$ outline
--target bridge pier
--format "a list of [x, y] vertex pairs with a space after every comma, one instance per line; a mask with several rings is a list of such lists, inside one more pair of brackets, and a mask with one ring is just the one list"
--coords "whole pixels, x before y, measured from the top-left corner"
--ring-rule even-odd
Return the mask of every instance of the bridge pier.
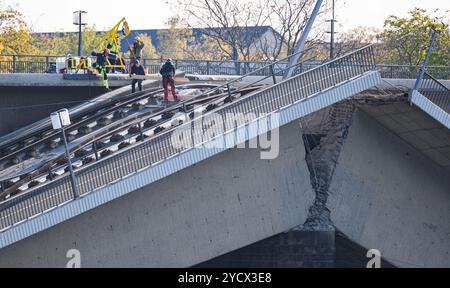
[[195, 266], [195, 268], [227, 268], [231, 267], [236, 268], [335, 268], [335, 250], [335, 229], [309, 231], [294, 229], [259, 242]]

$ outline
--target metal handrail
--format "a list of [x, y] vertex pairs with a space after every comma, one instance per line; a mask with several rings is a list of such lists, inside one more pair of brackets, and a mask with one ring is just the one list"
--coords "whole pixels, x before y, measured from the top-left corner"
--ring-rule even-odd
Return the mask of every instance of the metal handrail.
[[[430, 80], [431, 80], [445, 91], [450, 92], [450, 89], [448, 87], [443, 84], [433, 76], [426, 71], [424, 73], [429, 79]], [[423, 88], [424, 82], [422, 82], [422, 87], [420, 88]]]
[[[279, 63], [284, 62], [289, 59], [293, 57], [304, 53], [308, 51], [309, 50], [305, 50], [297, 53], [295, 53], [284, 59], [273, 62], [272, 63], [261, 68], [246, 74], [242, 76], [210, 90], [209, 93], [225, 88], [250, 76], [254, 76], [259, 72], [271, 67], [272, 66]], [[315, 67], [308, 71], [314, 70], [331, 63], [336, 62], [350, 55], [373, 46], [373, 44], [370, 44], [354, 51], [350, 53], [348, 53], [340, 57], [330, 61], [326, 62], [319, 66]], [[290, 67], [286, 67], [286, 68], [278, 72], [277, 74], [280, 73], [287, 71], [287, 70], [298, 66], [302, 64], [304, 62], [300, 62]], [[248, 85], [250, 86], [256, 83], [262, 82], [259, 80]], [[267, 79], [273, 76], [271, 75], [263, 79]]]
[[[222, 89], [231, 87], [235, 83], [241, 81], [245, 78], [250, 76], [254, 76], [257, 72], [269, 68], [273, 65], [300, 54], [307, 52], [308, 51], [303, 51], [292, 55], [287, 58], [274, 62], [259, 69], [242, 76], [217, 87], [208, 90], [202, 94], [203, 96], [211, 94]], [[339, 61], [349, 56], [357, 53], [363, 50], [367, 49], [371, 49], [375, 45], [370, 44], [356, 50], [348, 53], [342, 56], [326, 62], [319, 66], [313, 68], [307, 71], [292, 76], [291, 78], [302, 74], [310, 72]], [[263, 80], [259, 79], [245, 86], [239, 88], [233, 91], [234, 94], [238, 93], [242, 90], [254, 85], [255, 84], [260, 82], [273, 76], [271, 75], [263, 78]], [[180, 108], [184, 105], [189, 105], [189, 103], [195, 101], [195, 99], [191, 99], [182, 102], [178, 104], [178, 106], [171, 107], [171, 109], [176, 108]], [[278, 72], [277, 74], [287, 71], [289, 69], [297, 67], [303, 64], [303, 62], [299, 62]], [[204, 104], [205, 106], [217, 100], [212, 100]], [[284, 82], [290, 79], [290, 78], [283, 80]], [[375, 63], [374, 58], [372, 62]], [[162, 110], [161, 114], [165, 112]], [[272, 84], [277, 84], [276, 82]]]
[[447, 87], [428, 72], [424, 70], [424, 76], [425, 76], [423, 80], [418, 88], [418, 92], [423, 96], [430, 101], [435, 105], [447, 113], [450, 113], [450, 89]]
[[[204, 62], [225, 63], [248, 63], [265, 64], [271, 61], [268, 60], [264, 61], [259, 61], [237, 60], [233, 60], [229, 59], [225, 60], [217, 60], [211, 59], [213, 60], [205, 59], [192, 59], [186, 58], [188, 59], [172, 59], [175, 61], [197, 62]], [[68, 57], [69, 55], [70, 54], [64, 55], [46, 55], [26, 54], [0, 54], [0, 57], [19, 57], [40, 58], [49, 58]], [[143, 58], [143, 60], [150, 61], [156, 61], [158, 62], [162, 59], [158, 58]], [[128, 57], [122, 57], [125, 59], [131, 59]], [[78, 57], [75, 55], [70, 55], [73, 57]]]
[[[260, 64], [264, 64], [271, 63], [271, 60], [261, 61], [235, 60], [217, 60], [211, 59], [213, 60], [207, 59], [192, 59], [186, 58], [188, 59], [174, 59], [174, 61], [178, 61], [180, 62], [184, 61], [189, 62], [202, 62], [219, 63], [223, 63], [232, 64], [237, 63]], [[24, 54], [0, 54], [0, 57], [22, 57], [27, 58], [25, 57], [34, 58], [57, 58], [59, 57], [64, 58], [69, 56], [67, 55], [46, 55]], [[392, 64], [382, 63], [377, 65], [377, 67], [385, 68], [387, 67], [392, 68], [390, 67], [399, 68], [420, 68], [420, 65], [396, 64]], [[450, 66], [440, 65], [436, 65], [434, 66], [428, 66], [428, 68], [434, 68], [449, 69]], [[158, 62], [162, 59], [158, 58], [143, 58], [143, 60], [150, 61], [156, 61]], [[281, 60], [278, 60], [279, 63], [288, 64], [282, 61], [290, 57], [287, 57]], [[124, 57], [125, 60], [130, 58]], [[72, 57], [76, 57], [73, 54]]]
[[[271, 77], [271, 70], [266, 70], [267, 65], [272, 63], [268, 60], [264, 61], [224, 60], [192, 59], [175, 59], [174, 61], [179, 68], [196, 73], [211, 75], [238, 75], [247, 74], [248, 69], [252, 70], [257, 69], [258, 76], [266, 76]], [[15, 60], [0, 60], [0, 70], [2, 66], [6, 73], [15, 73], [19, 71], [21, 73], [57, 73], [50, 65], [56, 63], [53, 61], [49, 61], [49, 58], [64, 57], [68, 55], [24, 55], [2, 54], [0, 57], [14, 57]], [[415, 65], [395, 64], [378, 64], [377, 66], [382, 74], [382, 78], [414, 79], [420, 67]], [[429, 66], [427, 71], [431, 71], [440, 79], [450, 79], [450, 66], [444, 66]], [[151, 73], [158, 73], [161, 59], [153, 58], [143, 58], [143, 64], [150, 69]], [[312, 57], [311, 62], [306, 61], [302, 61], [307, 67], [316, 66], [322, 64], [323, 62]], [[283, 61], [287, 58], [278, 60], [274, 65], [274, 71], [289, 64]], [[23, 60], [19, 58], [29, 58], [36, 57], [40, 61], [35, 61], [27, 59]], [[45, 66], [31, 66], [33, 65], [47, 65]]]

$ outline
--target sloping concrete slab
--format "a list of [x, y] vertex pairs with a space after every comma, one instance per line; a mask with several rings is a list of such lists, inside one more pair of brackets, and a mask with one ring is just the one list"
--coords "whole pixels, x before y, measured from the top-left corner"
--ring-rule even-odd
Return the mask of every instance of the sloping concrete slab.
[[333, 220], [337, 228], [359, 244], [369, 249], [379, 249], [383, 258], [399, 267], [450, 267], [450, 221], [450, 173], [422, 153], [418, 151], [395, 134], [384, 127], [374, 118], [359, 110], [356, 115], [347, 140], [341, 155], [330, 190], [329, 206]]

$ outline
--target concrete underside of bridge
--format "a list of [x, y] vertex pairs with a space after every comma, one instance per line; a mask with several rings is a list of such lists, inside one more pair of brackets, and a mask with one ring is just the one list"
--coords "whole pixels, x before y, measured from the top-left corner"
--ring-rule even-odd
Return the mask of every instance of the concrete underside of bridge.
[[[65, 255], [69, 249], [79, 249], [83, 267], [189, 267], [290, 230], [330, 230], [336, 227], [352, 240], [368, 249], [378, 249], [386, 260], [399, 267], [450, 267], [450, 173], [444, 164], [431, 156], [439, 152], [445, 156], [450, 140], [449, 132], [431, 120], [416, 128], [404, 123], [402, 131], [398, 131], [399, 123], [394, 121], [423, 114], [416, 109], [410, 110], [403, 96], [387, 100], [367, 101], [361, 98], [344, 102], [323, 110], [310, 117], [282, 127], [280, 131], [280, 156], [273, 161], [261, 160], [259, 150], [239, 149], [230, 150], [156, 183], [8, 247], [0, 250], [0, 267], [65, 267], [68, 260]], [[416, 145], [424, 130], [441, 142], [439, 147], [421, 148]], [[377, 110], [390, 113], [372, 113]]]
[[[417, 149], [364, 112], [356, 112], [352, 127], [341, 154], [330, 188], [330, 197], [328, 203], [333, 223], [352, 240], [369, 249], [378, 249], [386, 260], [399, 267], [450, 267], [450, 172]], [[445, 141], [450, 141], [448, 134]]]
[[101, 95], [103, 91], [101, 87], [54, 87], [50, 88], [44, 87], [0, 87], [0, 105], [1, 109], [0, 118], [0, 137], [30, 124], [47, 117], [53, 112], [63, 108], [69, 108], [92, 99], [97, 96]]

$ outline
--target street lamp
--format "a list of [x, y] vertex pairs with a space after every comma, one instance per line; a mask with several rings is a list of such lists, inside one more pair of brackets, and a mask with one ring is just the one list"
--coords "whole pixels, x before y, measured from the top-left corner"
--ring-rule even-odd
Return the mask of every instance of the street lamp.
[[335, 19], [335, 0], [332, 0], [332, 18], [333, 19], [325, 21], [330, 23], [328, 29], [327, 28], [327, 33], [331, 34], [330, 45], [330, 61], [334, 60], [335, 56], [335, 33], [336, 35], [335, 28], [335, 23], [337, 22]]
[[79, 197], [76, 178], [73, 169], [68, 146], [64, 127], [71, 125], [70, 117], [69, 113], [67, 109], [63, 109], [51, 114], [50, 118], [51, 118], [52, 125], [54, 130], [61, 130], [62, 136], [64, 142], [66, 154], [67, 162], [68, 162], [71, 179], [72, 191], [73, 189], [74, 199]]
[[79, 26], [79, 33], [78, 52], [78, 56], [82, 56], [82, 26], [87, 24], [87, 12], [85, 11], [80, 11], [82, 10], [73, 12], [73, 24]]
[[411, 103], [411, 105], [413, 105], [412, 100], [412, 93], [413, 91], [417, 91], [420, 87], [423, 81], [423, 79], [425, 75], [427, 65], [433, 49], [434, 43], [436, 42], [437, 38], [440, 33], [440, 31], [434, 27], [433, 30], [430, 42], [426, 53], [425, 58], [419, 71], [413, 90], [410, 91], [409, 96], [409, 100]]

